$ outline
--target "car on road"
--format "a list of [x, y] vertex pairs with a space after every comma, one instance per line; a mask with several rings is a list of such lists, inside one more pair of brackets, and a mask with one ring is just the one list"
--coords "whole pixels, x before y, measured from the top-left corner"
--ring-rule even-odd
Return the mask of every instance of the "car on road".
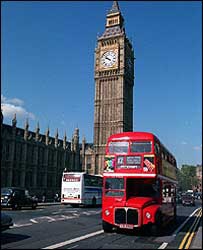
[[37, 205], [37, 199], [34, 198], [29, 195], [29, 191], [28, 190], [24, 188], [14, 187], [3, 187], [5, 188], [1, 188], [1, 208], [12, 208], [13, 210], [20, 209], [23, 207], [31, 207], [32, 209], [36, 209]]
[[202, 192], [196, 192], [194, 195], [195, 199], [202, 199]]
[[177, 204], [181, 204], [182, 202], [182, 198], [181, 194], [177, 194], [176, 198], [176, 202]]
[[13, 221], [10, 215], [6, 214], [5, 212], [1, 211], [1, 231], [4, 231], [8, 229], [12, 226], [13, 226]]
[[190, 206], [195, 206], [195, 200], [194, 196], [193, 196], [190, 194], [186, 194], [182, 196], [182, 205], [185, 206], [189, 205]]

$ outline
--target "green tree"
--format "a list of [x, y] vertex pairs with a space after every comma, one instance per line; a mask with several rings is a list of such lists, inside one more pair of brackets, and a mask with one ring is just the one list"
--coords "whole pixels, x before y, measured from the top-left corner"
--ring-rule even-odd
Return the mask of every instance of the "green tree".
[[179, 169], [177, 175], [178, 179], [178, 183], [179, 191], [187, 191], [189, 189], [193, 189], [194, 186], [197, 185], [198, 181], [196, 175], [196, 166], [188, 165], [182, 165], [181, 169]]

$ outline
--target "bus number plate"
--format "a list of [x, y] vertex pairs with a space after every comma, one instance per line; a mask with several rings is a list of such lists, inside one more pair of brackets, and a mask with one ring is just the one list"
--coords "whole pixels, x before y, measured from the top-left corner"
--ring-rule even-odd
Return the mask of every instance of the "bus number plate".
[[133, 229], [134, 228], [133, 224], [120, 224], [119, 227], [123, 229]]

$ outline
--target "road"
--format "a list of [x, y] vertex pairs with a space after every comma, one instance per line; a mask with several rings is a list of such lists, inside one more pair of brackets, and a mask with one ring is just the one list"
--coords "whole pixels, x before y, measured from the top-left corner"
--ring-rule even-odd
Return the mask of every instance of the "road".
[[[184, 230], [176, 235], [173, 234], [194, 210], [201, 206], [201, 202], [197, 202], [196, 207], [183, 207], [182, 205], [178, 205], [177, 210], [177, 223], [169, 226], [163, 231], [161, 237], [154, 237], [146, 235], [139, 231], [128, 231], [108, 233], [103, 232], [101, 224], [101, 208], [73, 208], [69, 206], [60, 205], [40, 206], [35, 210], [27, 209], [23, 209], [18, 211], [6, 210], [7, 214], [11, 215], [15, 225], [10, 229], [2, 233], [1, 238], [1, 248], [5, 249], [74, 249], [147, 249], [169, 248], [177, 249], [186, 231]], [[189, 226], [189, 221], [186, 225]]]

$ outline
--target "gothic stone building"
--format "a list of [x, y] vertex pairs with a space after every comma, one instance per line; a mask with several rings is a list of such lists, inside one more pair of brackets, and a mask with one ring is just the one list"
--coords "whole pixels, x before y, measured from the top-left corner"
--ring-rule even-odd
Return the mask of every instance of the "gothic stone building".
[[91, 174], [102, 174], [106, 141], [111, 134], [133, 130], [133, 97], [134, 75], [134, 51], [131, 43], [126, 35], [124, 24], [124, 19], [119, 8], [117, 1], [113, 1], [112, 7], [106, 17], [106, 23], [105, 30], [101, 36], [97, 38], [97, 45], [95, 49], [95, 65], [94, 69], [95, 87], [94, 114], [94, 139], [93, 143], [86, 143], [85, 137], [79, 145], [79, 130], [76, 128], [71, 142], [66, 142], [66, 134], [62, 141], [58, 137], [58, 130], [54, 138], [49, 136], [49, 128], [44, 135], [39, 133], [40, 130], [38, 125], [35, 132], [28, 131], [29, 126], [27, 120], [24, 129], [16, 128], [16, 117], [14, 117], [11, 126], [2, 123], [2, 131], [1, 186], [19, 186], [28, 188], [30, 192], [39, 196], [45, 191], [49, 198], [56, 192], [60, 192], [62, 172], [65, 167], [70, 171], [84, 171]]
[[80, 156], [79, 133], [79, 129], [76, 128], [71, 142], [67, 142], [66, 133], [64, 136], [63, 140], [58, 138], [58, 130], [56, 131], [55, 138], [49, 136], [49, 127], [44, 135], [39, 133], [40, 130], [38, 122], [35, 132], [29, 131], [29, 125], [27, 120], [24, 129], [16, 127], [17, 121], [15, 115], [11, 125], [3, 124], [3, 115], [2, 117], [1, 124], [1, 187], [11, 186], [26, 187], [30, 192], [30, 194], [35, 194], [40, 198], [44, 191], [48, 199], [53, 197], [56, 192], [60, 193], [62, 173], [65, 167], [70, 171], [81, 171]]
[[117, 1], [113, 1], [112, 7], [106, 17], [106, 25], [104, 33], [99, 37], [97, 39], [97, 46], [95, 50], [95, 68], [94, 70], [95, 86], [94, 117], [94, 144], [88, 146], [83, 157], [83, 169], [88, 172], [94, 174], [103, 174], [103, 167], [105, 148], [107, 139], [111, 134], [129, 131], [133, 131], [133, 97], [134, 75], [134, 51], [131, 43], [127, 37], [124, 26], [124, 19], [120, 11]]

